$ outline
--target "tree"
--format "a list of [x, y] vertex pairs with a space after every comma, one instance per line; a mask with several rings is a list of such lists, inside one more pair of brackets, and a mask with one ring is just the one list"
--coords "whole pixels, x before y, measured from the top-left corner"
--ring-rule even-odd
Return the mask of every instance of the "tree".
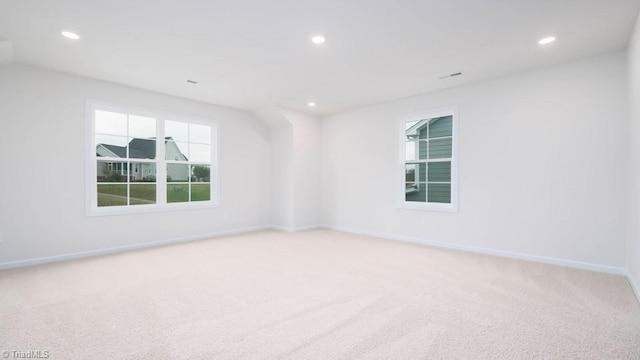
[[193, 168], [193, 177], [194, 175], [196, 181], [205, 182], [209, 182], [210, 180], [210, 169], [208, 166], [198, 165], [194, 165]]

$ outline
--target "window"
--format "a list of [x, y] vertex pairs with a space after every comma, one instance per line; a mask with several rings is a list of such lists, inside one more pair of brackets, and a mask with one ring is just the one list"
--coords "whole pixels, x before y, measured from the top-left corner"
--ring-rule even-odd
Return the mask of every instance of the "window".
[[215, 161], [215, 145], [216, 128], [214, 123], [177, 116], [171, 116], [99, 103], [90, 101], [87, 107], [88, 136], [87, 141], [88, 160], [87, 171], [87, 211], [89, 215], [136, 212], [214, 206], [216, 201]]
[[398, 186], [401, 190], [401, 206], [406, 208], [430, 210], [451, 211], [457, 211], [457, 166], [456, 141], [457, 115], [455, 109], [445, 109], [428, 113], [401, 117], [399, 123], [402, 185]]
[[202, 201], [210, 201], [211, 185], [210, 173], [211, 169], [211, 128], [207, 126], [174, 121], [165, 121], [165, 150], [167, 189], [167, 202], [172, 203]]

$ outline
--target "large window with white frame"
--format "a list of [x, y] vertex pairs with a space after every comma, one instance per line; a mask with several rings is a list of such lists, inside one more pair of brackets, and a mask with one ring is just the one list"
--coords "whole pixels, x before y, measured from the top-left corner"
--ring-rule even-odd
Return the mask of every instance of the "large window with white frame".
[[217, 197], [216, 164], [216, 141], [217, 126], [213, 121], [166, 114], [89, 101], [87, 107], [87, 214], [92, 215], [151, 211], [215, 206]]
[[399, 128], [401, 169], [400, 202], [402, 207], [414, 209], [449, 211], [457, 211], [458, 207], [457, 150], [457, 111], [453, 107], [424, 113], [402, 116], [399, 121]]

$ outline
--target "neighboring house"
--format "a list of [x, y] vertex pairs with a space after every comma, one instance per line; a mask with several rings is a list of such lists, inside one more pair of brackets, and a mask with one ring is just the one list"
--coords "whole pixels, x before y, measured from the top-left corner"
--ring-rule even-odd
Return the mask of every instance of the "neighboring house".
[[[126, 161], [100, 161], [97, 170], [98, 181], [109, 181], [109, 176], [115, 174], [119, 175], [125, 179], [128, 175], [131, 181], [155, 181], [156, 173], [156, 162], [131, 162], [130, 164]], [[155, 138], [134, 138], [128, 143], [129, 153], [128, 159], [156, 159], [156, 142]], [[121, 146], [106, 144], [96, 144], [96, 154], [98, 158], [102, 157], [109, 158], [120, 158], [127, 159], [127, 146]], [[165, 138], [165, 158], [169, 160], [182, 161], [188, 160], [171, 137]], [[183, 167], [175, 166], [167, 168], [167, 176], [176, 179], [186, 178], [188, 175], [182, 171]]]
[[[434, 171], [428, 170], [428, 164], [423, 161], [429, 159], [451, 157], [451, 143], [443, 144], [431, 144], [431, 149], [428, 141], [451, 137], [452, 121], [451, 115], [437, 118], [425, 119], [418, 121], [410, 127], [406, 129], [406, 136], [405, 141], [410, 142], [414, 142], [415, 146], [413, 147], [415, 163], [409, 165], [409, 160], [405, 170], [405, 187], [406, 201], [424, 201], [427, 197], [427, 183], [432, 181], [428, 178]], [[430, 199], [435, 199], [439, 198], [446, 199], [450, 199], [450, 188], [439, 191], [431, 191]]]

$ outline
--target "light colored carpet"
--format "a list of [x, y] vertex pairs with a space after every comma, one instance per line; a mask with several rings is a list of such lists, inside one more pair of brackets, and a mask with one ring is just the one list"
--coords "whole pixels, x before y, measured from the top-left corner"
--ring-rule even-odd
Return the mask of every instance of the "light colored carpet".
[[0, 350], [47, 350], [53, 359], [623, 359], [640, 359], [640, 308], [625, 278], [537, 263], [452, 251], [325, 230], [293, 234], [268, 231], [88, 259], [4, 271], [0, 272]]

